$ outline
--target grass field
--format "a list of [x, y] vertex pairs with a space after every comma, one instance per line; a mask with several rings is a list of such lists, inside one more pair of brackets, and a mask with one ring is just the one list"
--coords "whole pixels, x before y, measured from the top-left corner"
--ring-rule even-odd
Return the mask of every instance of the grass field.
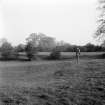
[[22, 62], [16, 61], [4, 62], [0, 62], [0, 101], [1, 99], [0, 105], [105, 105], [105, 59], [96, 59], [90, 58], [92, 59], [80, 59], [79, 65], [78, 63], [77, 65], [75, 59], [68, 60], [54, 61], [42, 61]]
[[[103, 58], [100, 56], [103, 56], [101, 55], [105, 53], [103, 52], [81, 52], [81, 56], [80, 54], [81, 59], [90, 59], [94, 58], [92, 59], [96, 58], [94, 59], [99, 58]], [[62, 60], [67, 59], [74, 59], [75, 57], [75, 52], [61, 52], [61, 58]], [[38, 52], [37, 55], [38, 58], [42, 60], [48, 59], [48, 57], [50, 54], [50, 52]], [[20, 54], [19, 58], [22, 59], [27, 59], [26, 54], [24, 53], [18, 53]]]
[[[82, 58], [86, 58], [84, 59], [89, 58], [96, 58], [103, 54], [105, 52], [81, 52], [80, 58], [81, 57]], [[75, 52], [61, 52], [61, 59], [74, 59], [75, 55]], [[47, 52], [40, 52], [37, 54], [41, 57], [46, 57], [51, 53]]]

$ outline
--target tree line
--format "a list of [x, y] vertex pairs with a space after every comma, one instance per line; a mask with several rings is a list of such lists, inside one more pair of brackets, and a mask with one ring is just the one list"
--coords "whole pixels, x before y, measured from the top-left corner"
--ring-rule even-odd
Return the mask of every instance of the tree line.
[[6, 38], [2, 39], [1, 40], [0, 53], [1, 57], [0, 58], [5, 59], [5, 60], [8, 59], [17, 59], [19, 58], [19, 54], [25, 53], [29, 61], [30, 60], [31, 60], [36, 57], [38, 52], [51, 52], [50, 57], [55, 58], [53, 59], [58, 59], [60, 55], [60, 52], [75, 52], [75, 50], [78, 46], [80, 48], [81, 52], [98, 52], [105, 51], [105, 42], [100, 45], [100, 46], [89, 43], [83, 46], [72, 45], [63, 41], [56, 41], [56, 39], [52, 37], [46, 35], [42, 33], [33, 33], [29, 35], [30, 36], [26, 38], [26, 44], [20, 44], [16, 46], [12, 46], [12, 44], [5, 39]]

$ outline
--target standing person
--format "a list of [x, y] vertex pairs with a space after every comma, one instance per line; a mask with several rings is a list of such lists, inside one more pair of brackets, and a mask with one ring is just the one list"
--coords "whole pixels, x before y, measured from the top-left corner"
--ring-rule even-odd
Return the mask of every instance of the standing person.
[[79, 48], [76, 48], [76, 56], [77, 64], [79, 62], [80, 50]]

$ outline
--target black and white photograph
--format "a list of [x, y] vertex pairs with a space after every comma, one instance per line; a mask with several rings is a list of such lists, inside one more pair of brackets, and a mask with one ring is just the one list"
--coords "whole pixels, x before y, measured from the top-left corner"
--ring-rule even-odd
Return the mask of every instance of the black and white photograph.
[[105, 0], [0, 0], [0, 105], [105, 105]]

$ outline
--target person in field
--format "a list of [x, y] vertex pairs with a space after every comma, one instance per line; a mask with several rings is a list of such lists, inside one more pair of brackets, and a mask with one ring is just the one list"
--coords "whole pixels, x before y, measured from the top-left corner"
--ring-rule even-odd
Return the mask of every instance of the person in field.
[[76, 58], [77, 64], [79, 62], [80, 50], [79, 48], [76, 48]]

